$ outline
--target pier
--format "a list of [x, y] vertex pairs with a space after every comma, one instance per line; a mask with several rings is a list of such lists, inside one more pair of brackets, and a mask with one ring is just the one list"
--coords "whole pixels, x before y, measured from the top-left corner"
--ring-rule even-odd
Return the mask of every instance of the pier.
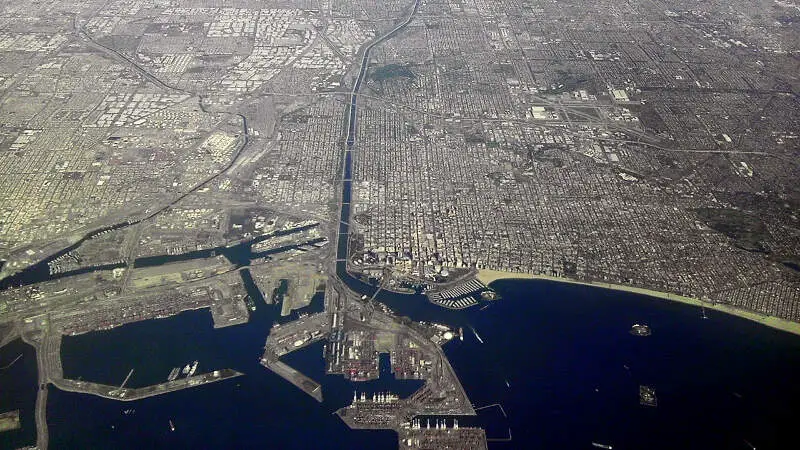
[[272, 360], [267, 358], [263, 358], [260, 363], [284, 379], [288, 381], [321, 403], [323, 401], [321, 385], [288, 365], [276, 359]]
[[304, 317], [289, 323], [277, 326], [273, 326], [267, 339], [265, 347], [264, 359], [268, 358], [270, 353], [274, 353], [278, 357], [299, 350], [323, 339], [327, 338], [330, 327], [330, 318], [327, 313], [321, 312]]
[[141, 399], [216, 382], [243, 375], [242, 373], [231, 369], [223, 369], [207, 373], [139, 388], [128, 388], [113, 386], [90, 382], [68, 379], [50, 380], [56, 387], [64, 391], [90, 394], [119, 401], [133, 401]]
[[485, 431], [481, 428], [469, 427], [459, 427], [458, 420], [454, 419], [452, 427], [448, 427], [447, 419], [436, 419], [432, 424], [429, 418], [423, 427], [420, 419], [415, 419], [409, 424], [398, 429], [399, 445], [400, 450], [426, 448], [450, 448], [484, 450], [489, 449]]
[[119, 388], [121, 390], [123, 389], [132, 375], [134, 371], [132, 368], [126, 377], [123, 381]]
[[301, 318], [286, 324], [273, 327], [267, 339], [261, 360], [261, 364], [303, 391], [319, 402], [323, 401], [321, 385], [278, 359], [282, 356], [304, 348], [328, 337], [331, 318], [326, 312], [322, 312]]

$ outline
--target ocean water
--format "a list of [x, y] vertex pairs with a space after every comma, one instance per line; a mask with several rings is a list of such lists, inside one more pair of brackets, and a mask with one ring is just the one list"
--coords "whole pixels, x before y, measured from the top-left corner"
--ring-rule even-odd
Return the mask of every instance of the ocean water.
[[[383, 299], [403, 315], [464, 328], [464, 339], [446, 344], [445, 351], [475, 406], [481, 409], [477, 418], [459, 423], [485, 426], [490, 439], [512, 438], [511, 442], [490, 442], [490, 448], [567, 449], [593, 448], [592, 442], [612, 445], [616, 449], [745, 449], [794, 448], [794, 427], [800, 414], [800, 337], [710, 310], [705, 320], [698, 308], [635, 294], [543, 281], [501, 281], [492, 285], [504, 298], [463, 311], [448, 311], [425, 303], [420, 297], [398, 296]], [[366, 449], [397, 448], [394, 432], [349, 431], [332, 412], [350, 402], [353, 390], [370, 392], [391, 390], [407, 396], [419, 386], [419, 382], [394, 380], [388, 372], [388, 360], [382, 359], [382, 380], [355, 384], [337, 376], [325, 375], [321, 342], [288, 356], [285, 361], [323, 384], [324, 403], [319, 403], [257, 364], [269, 329], [279, 313], [278, 307], [260, 303], [249, 324], [213, 331], [208, 310], [186, 312], [171, 318], [131, 324], [112, 330], [65, 338], [62, 352], [67, 376], [118, 385], [133, 367], [129, 386], [139, 386], [163, 381], [171, 368], [198, 359], [201, 372], [230, 366], [246, 376], [162, 396], [126, 403], [51, 389], [48, 407], [51, 448], [321, 448]], [[638, 385], [652, 386], [658, 397], [657, 408], [639, 405]], [[639, 338], [628, 333], [632, 323], [647, 323], [653, 335]], [[175, 422], [176, 431], [169, 431], [168, 420]]]
[[[613, 445], [614, 449], [706, 449], [795, 448], [794, 430], [800, 410], [800, 337], [711, 310], [705, 320], [699, 308], [639, 295], [596, 288], [542, 281], [504, 281], [493, 284], [504, 299], [469, 318], [485, 344], [474, 342], [450, 348], [447, 353], [476, 405], [502, 403], [514, 441], [496, 448], [591, 448], [591, 442]], [[638, 385], [653, 386], [659, 399], [656, 409], [639, 405]], [[639, 337], [628, 334], [632, 323], [646, 323], [652, 328], [652, 336]]]
[[35, 349], [18, 339], [0, 349], [0, 413], [16, 410], [20, 411], [21, 428], [13, 431], [0, 432], [0, 448], [17, 448], [29, 445], [34, 445], [36, 441], [35, 406], [38, 376]]

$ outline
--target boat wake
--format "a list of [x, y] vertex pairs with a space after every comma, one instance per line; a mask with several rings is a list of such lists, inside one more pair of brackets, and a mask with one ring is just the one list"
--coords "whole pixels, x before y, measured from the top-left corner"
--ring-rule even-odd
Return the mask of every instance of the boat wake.
[[477, 332], [474, 327], [471, 326], [469, 327], [475, 336], [478, 341], [482, 344], [485, 342], [483, 340]]

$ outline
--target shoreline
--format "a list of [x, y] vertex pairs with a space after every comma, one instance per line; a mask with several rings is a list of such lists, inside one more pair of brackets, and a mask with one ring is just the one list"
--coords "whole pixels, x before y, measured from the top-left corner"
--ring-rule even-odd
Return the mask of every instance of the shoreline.
[[639, 294], [665, 300], [673, 301], [698, 307], [703, 307], [752, 321], [768, 327], [800, 336], [800, 323], [793, 322], [773, 316], [742, 309], [725, 304], [708, 302], [695, 298], [630, 286], [609, 283], [581, 281], [563, 277], [491, 270], [487, 269], [481, 269], [475, 278], [487, 286], [494, 281], [507, 279], [530, 280], [541, 280], [562, 283], [581, 285]]

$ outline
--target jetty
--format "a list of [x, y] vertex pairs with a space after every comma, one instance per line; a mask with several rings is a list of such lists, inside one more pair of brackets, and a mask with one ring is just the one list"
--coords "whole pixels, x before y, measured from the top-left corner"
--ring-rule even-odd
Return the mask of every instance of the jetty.
[[50, 380], [56, 387], [64, 391], [84, 393], [120, 401], [132, 401], [185, 389], [195, 387], [236, 377], [243, 375], [243, 373], [230, 369], [215, 370], [215, 371], [139, 388], [129, 388], [114, 386], [91, 382], [67, 379]]
[[270, 370], [300, 389], [316, 400], [321, 403], [323, 400], [321, 385], [305, 375], [288, 365], [277, 359], [269, 358], [262, 358], [261, 364]]

